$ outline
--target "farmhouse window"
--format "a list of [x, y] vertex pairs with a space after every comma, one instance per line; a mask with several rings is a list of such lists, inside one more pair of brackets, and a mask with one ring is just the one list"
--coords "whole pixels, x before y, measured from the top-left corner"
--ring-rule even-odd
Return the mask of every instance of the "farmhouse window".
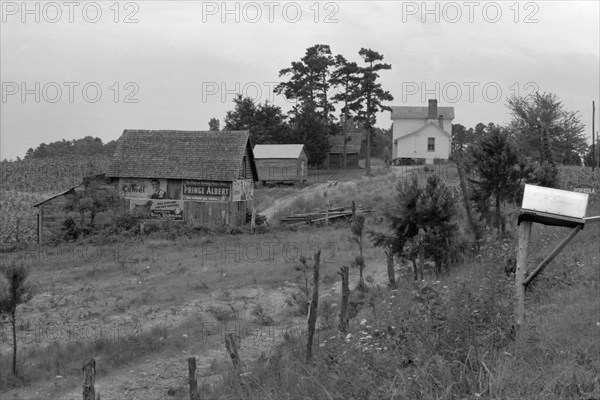
[[435, 138], [428, 138], [427, 147], [427, 151], [431, 152], [435, 151]]

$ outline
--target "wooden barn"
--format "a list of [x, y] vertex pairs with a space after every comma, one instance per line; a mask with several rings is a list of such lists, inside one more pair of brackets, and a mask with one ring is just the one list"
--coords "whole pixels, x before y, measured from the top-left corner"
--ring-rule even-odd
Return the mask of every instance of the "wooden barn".
[[245, 224], [247, 220], [247, 213], [252, 211], [254, 184], [258, 178], [248, 131], [207, 131], [125, 130], [119, 141], [112, 161], [106, 174], [87, 178], [79, 185], [58, 194], [35, 205], [38, 209], [38, 243], [47, 242], [60, 235], [64, 220], [70, 216], [77, 218], [80, 214], [82, 226], [90, 221], [85, 215], [66, 211], [66, 205], [79, 193], [85, 191], [90, 179], [94, 179], [96, 191], [103, 191], [103, 196], [115, 196], [123, 209], [130, 210], [139, 210], [148, 214], [148, 218], [180, 221], [199, 226], [215, 226], [227, 224], [237, 226]]
[[[350, 131], [346, 136], [347, 141], [346, 144], [346, 162], [347, 168], [354, 169], [359, 167], [359, 162], [364, 133], [361, 131]], [[343, 169], [344, 140], [344, 136], [340, 134], [330, 138], [331, 148], [328, 154], [327, 161], [326, 163], [328, 168], [333, 169]]]
[[158, 130], [125, 130], [119, 141], [107, 175], [116, 180], [118, 193], [125, 201], [125, 206], [131, 210], [140, 209], [148, 211], [154, 218], [163, 219], [181, 220], [192, 225], [205, 226], [231, 225], [238, 226], [246, 223], [248, 213], [252, 210], [254, 184], [258, 178], [254, 157], [248, 131], [180, 131]]
[[256, 145], [253, 150], [258, 172], [258, 179], [265, 184], [271, 182], [293, 182], [302, 183], [307, 180], [308, 176], [307, 168], [308, 162], [308, 154], [303, 144], [263, 144], [261, 145]]

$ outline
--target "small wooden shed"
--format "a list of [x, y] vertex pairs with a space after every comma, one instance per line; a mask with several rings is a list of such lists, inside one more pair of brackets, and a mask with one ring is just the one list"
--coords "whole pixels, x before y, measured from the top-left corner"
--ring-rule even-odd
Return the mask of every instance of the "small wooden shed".
[[263, 144], [255, 146], [253, 150], [258, 172], [259, 180], [265, 184], [269, 182], [293, 182], [302, 183], [307, 180], [308, 174], [307, 170], [308, 160], [308, 154], [303, 144]]
[[[359, 161], [364, 134], [362, 131], [352, 131], [347, 133], [346, 138], [346, 163], [347, 167], [352, 169], [359, 168]], [[328, 154], [326, 166], [331, 169], [343, 169], [344, 141], [344, 136], [341, 134], [330, 138], [331, 148]]]

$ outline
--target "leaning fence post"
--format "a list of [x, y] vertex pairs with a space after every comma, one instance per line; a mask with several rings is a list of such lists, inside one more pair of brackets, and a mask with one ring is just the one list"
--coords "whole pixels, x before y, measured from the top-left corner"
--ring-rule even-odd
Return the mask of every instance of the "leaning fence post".
[[313, 278], [313, 290], [312, 297], [309, 310], [308, 322], [308, 327], [307, 350], [306, 357], [307, 361], [310, 361], [312, 357], [312, 349], [316, 323], [319, 293], [319, 274], [320, 258], [321, 250], [318, 250], [314, 255]]
[[347, 330], [348, 322], [348, 302], [350, 290], [349, 289], [349, 266], [342, 266], [339, 273], [342, 278], [342, 293], [340, 313], [340, 331], [345, 334]]
[[95, 400], [95, 390], [94, 386], [95, 382], [95, 360], [92, 358], [83, 363], [82, 369], [84, 373], [83, 394], [83, 400]]
[[238, 374], [240, 373], [241, 363], [237, 347], [235, 340], [235, 333], [227, 333], [225, 336], [225, 340], [226, 348], [229, 354], [233, 364], [234, 368]]
[[197, 385], [196, 374], [196, 357], [188, 357], [188, 370], [190, 393], [190, 400], [200, 400], [200, 395], [198, 391]]
[[225, 337], [225, 341], [226, 349], [229, 354], [233, 364], [235, 372], [235, 376], [239, 384], [240, 388], [244, 394], [243, 398], [248, 397], [248, 389], [243, 382], [241, 373], [242, 371], [242, 365], [239, 354], [234, 333], [226, 333]]

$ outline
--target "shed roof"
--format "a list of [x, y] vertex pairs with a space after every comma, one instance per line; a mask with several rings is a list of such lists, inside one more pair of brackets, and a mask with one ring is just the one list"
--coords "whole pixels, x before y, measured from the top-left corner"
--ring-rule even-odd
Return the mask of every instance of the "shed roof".
[[[352, 132], [347, 132], [347, 140], [346, 152], [347, 154], [360, 153], [362, 142], [364, 136], [364, 132], [360, 131], [356, 131]], [[329, 152], [331, 154], [342, 154], [343, 152], [344, 136], [341, 134], [330, 138], [331, 148]]]
[[78, 185], [70, 188], [64, 191], [52, 196], [33, 205], [33, 207], [37, 207], [60, 196], [65, 195], [71, 192], [75, 192], [75, 189], [83, 185], [84, 184], [83, 182]]
[[184, 179], [223, 181], [233, 181], [238, 178], [244, 154], [247, 149], [249, 155], [252, 173], [254, 180], [258, 178], [248, 131], [188, 131], [166, 130], [125, 130], [119, 140], [113, 159], [106, 175], [110, 177]]
[[[391, 119], [428, 119], [428, 106], [391, 106]], [[454, 107], [437, 107], [437, 112], [438, 116], [442, 115], [444, 119], [449, 120], [454, 119]]]
[[256, 144], [253, 150], [255, 160], [256, 159], [276, 158], [279, 159], [297, 159], [305, 149], [303, 144]]

